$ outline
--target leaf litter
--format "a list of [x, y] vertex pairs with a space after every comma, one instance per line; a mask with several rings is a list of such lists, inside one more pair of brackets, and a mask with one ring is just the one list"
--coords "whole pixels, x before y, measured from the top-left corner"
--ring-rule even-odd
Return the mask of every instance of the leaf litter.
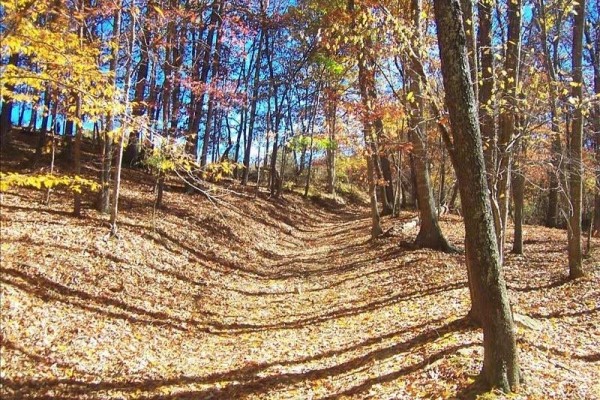
[[[398, 218], [383, 219], [392, 235], [374, 242], [369, 240], [369, 218], [361, 207], [330, 211], [290, 193], [282, 200], [269, 199], [263, 192], [255, 199], [229, 195], [217, 214], [210, 202], [198, 195], [186, 195], [177, 190], [166, 192], [166, 207], [152, 220], [152, 195], [147, 184], [131, 170], [124, 185], [119, 239], [107, 239], [105, 217], [87, 208], [81, 220], [69, 216], [70, 199], [66, 194], [54, 193], [49, 207], [39, 205], [40, 193], [23, 188], [3, 194], [1, 208], [2, 235], [0, 393], [2, 398], [105, 399], [133, 398], [148, 399], [305, 399], [316, 398], [397, 399], [475, 397], [469, 390], [482, 362], [481, 332], [463, 318], [470, 308], [463, 255], [414, 249], [407, 245], [417, 234], [416, 226], [404, 229], [404, 222], [414, 220], [414, 213], [405, 212]], [[599, 397], [600, 291], [599, 240], [592, 241], [593, 256], [586, 260], [587, 278], [567, 283], [565, 236], [563, 231], [527, 225], [525, 256], [508, 255], [504, 269], [514, 312], [532, 318], [537, 329], [517, 324], [520, 359], [526, 381], [518, 394], [503, 397], [519, 399], [573, 398], [592, 399]], [[461, 246], [464, 230], [459, 217], [443, 216], [441, 226], [453, 244]]]

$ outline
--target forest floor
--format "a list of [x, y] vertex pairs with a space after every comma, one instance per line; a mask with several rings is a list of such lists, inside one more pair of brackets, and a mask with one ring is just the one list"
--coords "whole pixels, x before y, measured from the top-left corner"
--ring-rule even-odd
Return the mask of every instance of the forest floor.
[[[108, 238], [107, 218], [92, 210], [87, 202], [83, 218], [72, 218], [70, 195], [54, 193], [48, 206], [41, 205], [42, 192], [24, 189], [12, 190], [1, 195], [0, 398], [5, 399], [37, 398], [60, 399], [325, 399], [342, 398], [397, 399], [473, 397], [478, 393], [473, 383], [482, 362], [481, 332], [463, 319], [470, 306], [463, 255], [413, 249], [409, 244], [418, 231], [406, 223], [415, 216], [410, 212], [382, 221], [391, 234], [377, 241], [369, 241], [369, 220], [361, 208], [326, 209], [291, 193], [276, 201], [261, 193], [254, 199], [229, 193], [217, 209], [202, 196], [169, 191], [165, 195], [165, 206], [153, 221], [151, 184], [141, 171], [127, 171], [123, 191], [119, 238]], [[514, 399], [595, 399], [600, 397], [600, 240], [592, 241], [592, 257], [586, 260], [587, 277], [573, 282], [566, 281], [566, 232], [526, 225], [525, 256], [508, 255], [504, 269], [514, 312], [533, 318], [531, 323], [517, 325], [520, 359], [526, 382]], [[464, 232], [459, 216], [444, 216], [440, 225], [451, 241], [460, 248]], [[2, 172], [17, 167], [4, 159]]]

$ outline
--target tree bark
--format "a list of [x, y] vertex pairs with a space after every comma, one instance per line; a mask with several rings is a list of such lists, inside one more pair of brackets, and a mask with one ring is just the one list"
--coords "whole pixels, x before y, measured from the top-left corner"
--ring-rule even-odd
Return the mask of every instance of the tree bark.
[[[374, 71], [369, 64], [371, 64], [367, 59], [367, 55], [362, 46], [360, 47], [358, 58], [358, 78], [360, 97], [364, 108], [362, 118], [367, 164], [367, 173], [372, 222], [371, 227], [371, 236], [374, 240], [383, 233], [380, 223], [380, 216], [377, 201], [377, 194], [375, 178], [376, 174], [375, 158], [377, 155], [374, 151], [374, 136], [372, 118], [373, 118], [372, 111], [373, 102], [376, 98], [375, 92]], [[352, 25], [354, 29], [356, 16], [355, 13], [354, 0], [348, 0], [347, 7], [348, 11], [352, 14]]]
[[488, 385], [507, 391], [516, 390], [520, 382], [520, 376], [514, 327], [506, 287], [501, 268], [491, 213], [491, 205], [485, 171], [485, 163], [474, 96], [468, 66], [468, 59], [465, 34], [459, 0], [435, 0], [434, 5], [443, 80], [453, 137], [447, 137], [446, 141], [456, 170], [464, 213], [467, 254], [474, 299], [481, 308], [481, 320], [484, 336], [484, 360], [481, 376]]
[[[149, 52], [149, 47], [148, 45], [152, 38], [148, 20], [144, 24], [144, 30], [143, 37], [140, 41], [140, 58], [137, 70], [134, 88], [135, 89], [134, 100], [132, 110], [132, 114], [133, 118], [142, 116], [146, 111], [146, 107], [144, 101], [150, 67]], [[139, 132], [133, 129], [128, 139], [127, 146], [124, 155], [123, 162], [130, 165], [137, 162], [140, 154]]]
[[[544, 56], [544, 63], [549, 82], [550, 119], [552, 136], [551, 139], [551, 163], [552, 167], [548, 174], [548, 204], [545, 219], [545, 224], [547, 227], [554, 228], [558, 227], [559, 223], [558, 207], [559, 203], [559, 176], [561, 169], [562, 148], [557, 106], [556, 102], [558, 101], [557, 87], [558, 83], [556, 71], [557, 59], [558, 52], [557, 51], [558, 41], [555, 42], [554, 58], [548, 47], [548, 40], [546, 24], [546, 14], [544, 0], [539, 0], [537, 5], [538, 7], [536, 22], [540, 30], [540, 40]], [[561, 17], [559, 14], [557, 25], [560, 26]]]
[[[74, 174], [78, 177], [81, 173], [81, 153], [82, 131], [82, 127], [79, 123], [75, 129], [76, 129], [73, 148], [73, 154]], [[74, 206], [73, 213], [76, 217], [81, 215], [82, 202], [81, 199], [81, 193], [74, 192]], [[76, 101], [76, 115], [79, 120], [81, 117], [81, 99], [78, 94]]]
[[493, 175], [495, 170], [496, 140], [496, 127], [494, 115], [494, 110], [495, 106], [493, 93], [495, 84], [494, 73], [494, 56], [492, 50], [492, 12], [494, 0], [483, 0], [477, 2], [479, 22], [479, 29], [477, 35], [477, 48], [480, 53], [481, 65], [481, 79], [479, 82], [479, 112], [481, 131], [487, 176], [488, 186], [490, 190], [494, 191], [494, 180]]
[[113, 187], [113, 202], [111, 210], [110, 223], [112, 236], [116, 236], [118, 232], [117, 220], [119, 200], [121, 185], [121, 178], [124, 150], [127, 134], [127, 129], [130, 124], [128, 120], [130, 109], [129, 93], [131, 85], [132, 75], [133, 55], [136, 28], [135, 25], [135, 17], [132, 15], [130, 37], [130, 44], [127, 56], [127, 63], [125, 69], [125, 76], [124, 99], [125, 109], [123, 117], [121, 119], [121, 134], [119, 140], [119, 144], [117, 158], [117, 162], [115, 174], [115, 181]]
[[[597, 101], [592, 110], [592, 116], [595, 144], [596, 166], [596, 182], [592, 228], [592, 235], [600, 235], [600, 102]], [[591, 24], [586, 24], [586, 34], [587, 48], [589, 53], [589, 57], [593, 65], [594, 77], [594, 92], [599, 99], [600, 97], [600, 17], [595, 22], [595, 40], [592, 36], [589, 28]]]
[[255, 66], [255, 71], [252, 94], [247, 139], [245, 145], [245, 149], [243, 162], [244, 168], [242, 176], [242, 185], [246, 185], [248, 182], [248, 177], [250, 166], [250, 160], [256, 115], [260, 80], [260, 73], [262, 61], [262, 51], [264, 36], [261, 30], [258, 43], [257, 56]]
[[583, 40], [585, 21], [585, 0], [580, 0], [574, 7], [573, 38], [573, 51], [572, 58], [573, 74], [572, 97], [577, 100], [572, 121], [572, 129], [569, 150], [569, 190], [571, 206], [568, 227], [568, 252], [569, 278], [574, 279], [583, 276], [581, 237], [582, 229], [582, 202], [583, 192], [582, 177], [583, 173], [582, 154], [584, 118], [582, 106], [583, 94], [582, 64], [583, 52]]
[[508, 4], [507, 16], [508, 20], [508, 25], [504, 71], [506, 72], [503, 82], [504, 89], [502, 93], [499, 122], [497, 182], [496, 201], [499, 206], [499, 226], [496, 226], [498, 245], [501, 263], [503, 263], [506, 234], [511, 176], [513, 142], [515, 133], [517, 106], [517, 91], [519, 79], [519, 71], [521, 40], [521, 13], [522, 9], [521, 0], [510, 0]]
[[477, 37], [474, 29], [476, 25], [475, 23], [473, 9], [474, 7], [473, 0], [461, 0], [461, 8], [464, 16], [463, 21], [465, 31], [467, 39], [467, 44], [469, 64], [475, 99], [476, 103], [479, 101], [478, 64], [479, 64], [477, 54]]
[[335, 194], [336, 179], [335, 168], [336, 142], [337, 116], [337, 111], [338, 95], [335, 88], [329, 87], [325, 100], [325, 115], [328, 138], [329, 141], [326, 150], [327, 178], [327, 184], [326, 188], [329, 194]]
[[411, 110], [411, 137], [415, 167], [416, 181], [416, 189], [420, 219], [420, 228], [414, 244], [420, 247], [430, 248], [447, 252], [456, 251], [445, 238], [438, 223], [438, 216], [430, 181], [424, 117], [423, 83], [426, 77], [419, 75], [422, 70], [421, 64], [418, 60], [418, 54], [421, 38], [421, 0], [412, 0], [411, 4], [413, 16], [414, 32], [413, 38], [417, 44], [415, 51], [417, 55], [411, 58], [412, 64], [409, 71], [410, 81], [410, 88], [415, 100], [408, 106]]
[[[206, 64], [202, 74], [203, 82], [208, 82], [208, 72], [212, 49], [213, 38], [216, 30], [216, 43], [214, 53], [212, 56], [212, 75], [211, 80], [215, 80], [218, 73], [222, 43], [221, 42], [222, 20], [221, 15], [223, 7], [222, 6], [223, 0], [213, 2], [211, 14], [211, 28], [209, 32], [208, 47], [206, 51], [204, 61]], [[212, 116], [214, 109], [214, 96], [211, 91], [209, 95], [207, 115], [201, 151], [200, 164], [203, 168], [207, 163], [208, 148], [211, 135], [211, 130]], [[204, 97], [204, 93], [202, 93], [200, 102], [202, 105]]]
[[[516, 140], [515, 149], [512, 182], [512, 193], [514, 213], [514, 228], [512, 253], [517, 254], [523, 254], [523, 221], [525, 182], [525, 178], [521, 164], [526, 155], [525, 150], [525, 144], [522, 136]], [[519, 123], [520, 127], [523, 128], [523, 124]]]
[[[102, 213], [108, 213], [110, 210], [110, 181], [112, 162], [113, 139], [107, 134], [114, 130], [115, 126], [114, 116], [111, 110], [107, 117], [107, 124], [104, 136], [104, 140], [102, 154], [101, 186], [98, 203], [98, 211]], [[113, 42], [112, 53], [112, 57], [110, 63], [110, 70], [114, 75], [111, 84], [116, 87], [117, 83], [117, 70], [120, 42], [120, 33], [122, 14], [122, 3], [120, 0], [114, 13], [112, 38]]]

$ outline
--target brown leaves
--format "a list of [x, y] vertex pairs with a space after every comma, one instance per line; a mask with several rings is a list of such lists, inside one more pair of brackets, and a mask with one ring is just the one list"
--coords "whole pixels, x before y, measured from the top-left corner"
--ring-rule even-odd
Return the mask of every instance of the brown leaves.
[[[229, 196], [220, 216], [206, 199], [174, 192], [167, 193], [166, 208], [158, 216], [156, 232], [152, 228], [152, 194], [136, 181], [125, 181], [121, 240], [104, 241], [103, 217], [90, 211], [86, 219], [72, 219], [64, 214], [69, 205], [58, 201], [49, 208], [41, 208], [27, 189], [4, 194], [2, 205], [2, 283], [1, 310], [3, 398], [19, 398], [27, 395], [73, 398], [189, 397], [194, 398], [449, 398], [463, 394], [482, 362], [481, 333], [461, 320], [470, 307], [463, 256], [402, 247], [398, 243], [413, 241], [418, 227], [394, 230], [394, 236], [370, 243], [369, 220], [356, 213], [351, 217], [332, 214], [290, 194], [285, 202]], [[515, 312], [539, 320], [542, 330], [518, 328], [520, 358], [529, 383], [516, 398], [594, 398], [594, 378], [597, 373], [598, 313], [598, 268], [591, 264], [589, 277], [573, 283], [564, 282], [564, 238], [561, 231], [527, 227], [529, 235], [537, 240], [526, 242], [526, 256], [508, 256], [505, 271]], [[440, 223], [453, 244], [461, 244], [464, 232], [459, 218], [446, 215]], [[415, 216], [407, 213], [400, 219], [383, 220], [385, 225], [402, 225]]]

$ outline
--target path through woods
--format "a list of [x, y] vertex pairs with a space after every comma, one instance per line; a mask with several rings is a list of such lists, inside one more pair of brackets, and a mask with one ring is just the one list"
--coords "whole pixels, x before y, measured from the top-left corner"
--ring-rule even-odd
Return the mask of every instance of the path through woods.
[[[260, 197], [253, 201], [231, 197], [218, 214], [206, 200], [171, 192], [155, 233], [151, 221], [151, 193], [141, 184], [128, 182], [124, 191], [124, 212], [120, 240], [105, 240], [107, 229], [101, 216], [89, 210], [82, 220], [68, 216], [69, 203], [58, 195], [48, 208], [39, 205], [39, 192], [21, 190], [4, 194], [2, 202], [2, 313], [2, 399], [47, 398], [59, 399], [108, 398], [280, 399], [335, 398], [447, 398], [465, 393], [481, 363], [481, 334], [462, 319], [470, 307], [463, 256], [416, 249], [404, 244], [416, 236], [415, 228], [401, 229], [414, 215], [406, 212], [400, 219], [385, 219], [384, 226], [392, 235], [376, 242], [369, 241], [369, 220], [360, 209], [329, 211], [292, 195], [279, 202]], [[529, 383], [523, 390], [526, 398], [594, 398], [597, 393], [599, 325], [599, 267], [591, 267], [589, 279], [565, 284], [563, 231], [527, 226], [532, 238], [527, 244], [527, 257], [508, 256], [506, 272], [515, 311], [535, 318], [537, 327], [518, 327], [522, 362]], [[462, 244], [463, 229], [457, 216], [444, 217], [442, 227], [455, 246]]]

